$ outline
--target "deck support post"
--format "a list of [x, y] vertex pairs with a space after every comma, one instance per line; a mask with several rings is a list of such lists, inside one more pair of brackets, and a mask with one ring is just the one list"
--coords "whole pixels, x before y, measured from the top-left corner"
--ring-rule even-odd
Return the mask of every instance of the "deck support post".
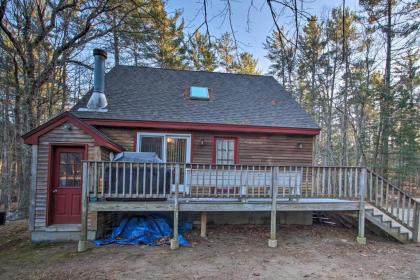
[[414, 212], [414, 224], [413, 241], [419, 243], [420, 243], [420, 202], [416, 201], [415, 203]]
[[272, 198], [271, 217], [270, 240], [269, 238], [268, 242], [268, 246], [271, 248], [276, 248], [278, 244], [278, 241], [276, 235], [276, 226], [277, 198], [277, 194], [278, 190], [275, 183], [275, 177], [277, 174], [277, 168], [273, 167], [272, 166], [271, 173], [271, 194]]
[[200, 236], [203, 238], [207, 237], [206, 230], [207, 232], [207, 212], [201, 212], [201, 229], [200, 227], [201, 232]]
[[360, 244], [366, 244], [365, 231], [365, 202], [367, 182], [367, 170], [364, 166], [361, 170], [360, 177], [360, 193], [359, 195], [360, 199], [360, 203], [358, 217], [358, 235], [356, 241]]
[[175, 189], [174, 206], [174, 210], [173, 231], [173, 237], [170, 241], [170, 246], [172, 250], [178, 249], [179, 247], [179, 242], [178, 238], [179, 234], [178, 230], [179, 212], [179, 204], [178, 200], [179, 190], [180, 168], [179, 164], [176, 164], [175, 171]]
[[83, 252], [87, 250], [88, 244], [87, 238], [88, 232], [88, 193], [89, 195], [88, 186], [88, 164], [87, 162], [83, 162], [83, 168], [82, 189], [82, 197], [81, 201], [82, 205], [81, 226], [81, 236], [78, 245], [78, 252]]

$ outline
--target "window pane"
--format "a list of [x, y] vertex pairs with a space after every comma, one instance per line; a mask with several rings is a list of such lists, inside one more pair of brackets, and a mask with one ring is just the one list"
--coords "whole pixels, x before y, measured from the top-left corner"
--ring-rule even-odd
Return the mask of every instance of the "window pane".
[[234, 151], [233, 150], [229, 150], [228, 153], [228, 154], [227, 158], [230, 159], [234, 159]]
[[68, 160], [68, 153], [60, 153], [60, 162], [61, 164], [65, 164]]
[[81, 160], [81, 154], [79, 153], [74, 153], [74, 161], [76, 162], [80, 162]]
[[59, 185], [61, 187], [65, 187], [66, 185], [66, 172], [64, 167], [61, 163], [60, 168]]
[[77, 155], [79, 156], [75, 159], [74, 172], [74, 185], [78, 185], [77, 186], [81, 185], [81, 164], [77, 164], [77, 160], [81, 161], [80, 160], [80, 155]]
[[229, 150], [233, 150], [234, 148], [234, 140], [229, 140], [227, 141], [228, 143]]
[[226, 163], [230, 163], [229, 162], [231, 158], [229, 156], [229, 149], [230, 145], [229, 144], [230, 140], [225, 140], [224, 143], [224, 158]]
[[81, 187], [81, 153], [73, 152], [61, 152], [60, 155], [59, 179], [59, 187]]
[[177, 138], [168, 137], [167, 140], [167, 162], [176, 162], [185, 163], [186, 161], [187, 141], [187, 139]]
[[202, 99], [207, 100], [209, 99], [209, 95], [208, 88], [202, 87], [198, 87], [192, 86], [190, 89], [190, 97], [194, 99]]
[[163, 157], [163, 152], [162, 154], [163, 148], [163, 137], [161, 136], [141, 136], [141, 143], [140, 152], [153, 152], [157, 154], [162, 160]]
[[217, 139], [216, 142], [216, 163], [219, 164], [233, 164], [236, 162], [234, 161], [235, 155], [235, 140], [229, 139]]

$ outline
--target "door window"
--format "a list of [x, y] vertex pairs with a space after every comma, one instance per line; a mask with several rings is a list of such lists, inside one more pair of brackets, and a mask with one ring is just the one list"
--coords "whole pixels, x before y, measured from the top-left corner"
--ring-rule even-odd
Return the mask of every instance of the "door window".
[[77, 152], [61, 152], [59, 162], [59, 187], [81, 187], [81, 153]]

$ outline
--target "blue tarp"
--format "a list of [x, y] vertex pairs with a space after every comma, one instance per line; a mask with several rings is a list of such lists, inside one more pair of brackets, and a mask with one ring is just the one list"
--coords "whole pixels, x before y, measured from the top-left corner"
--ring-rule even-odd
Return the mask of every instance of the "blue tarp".
[[[163, 238], [168, 238], [173, 236], [173, 230], [165, 217], [155, 216], [125, 218], [121, 221], [119, 226], [113, 229], [111, 236], [109, 238], [102, 240], [96, 240], [95, 242], [97, 246], [114, 243], [124, 245], [157, 245], [157, 242]], [[178, 239], [180, 246], [184, 247], [189, 245], [189, 242], [181, 235], [187, 231], [192, 230], [192, 222], [181, 222], [179, 225], [179, 234]]]

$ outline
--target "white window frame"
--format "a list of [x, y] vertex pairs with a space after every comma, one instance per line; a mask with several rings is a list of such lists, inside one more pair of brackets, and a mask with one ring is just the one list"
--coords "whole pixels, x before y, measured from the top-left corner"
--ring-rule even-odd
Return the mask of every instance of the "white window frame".
[[[221, 137], [215, 139], [215, 163], [218, 164], [236, 164], [236, 153], [237, 149], [236, 144], [237, 146], [237, 140], [233, 138], [225, 138]], [[233, 151], [233, 156], [232, 163], [222, 163], [224, 162], [218, 163], [218, 151], [219, 153], [218, 146], [218, 141], [232, 141], [233, 143], [233, 148], [232, 153]], [[229, 147], [228, 150], [226, 152], [226, 158], [222, 158], [221, 161], [227, 161], [227, 157], [229, 152]], [[223, 148], [224, 142], [222, 142], [222, 150]]]
[[141, 137], [162, 137], [163, 145], [163, 157], [162, 159], [165, 163], [167, 160], [167, 138], [171, 138], [186, 139], [187, 141], [186, 162], [187, 163], [191, 163], [191, 134], [166, 133], [162, 133], [142, 132], [138, 132], [137, 135], [137, 140], [136, 151], [140, 153], [141, 141]]

